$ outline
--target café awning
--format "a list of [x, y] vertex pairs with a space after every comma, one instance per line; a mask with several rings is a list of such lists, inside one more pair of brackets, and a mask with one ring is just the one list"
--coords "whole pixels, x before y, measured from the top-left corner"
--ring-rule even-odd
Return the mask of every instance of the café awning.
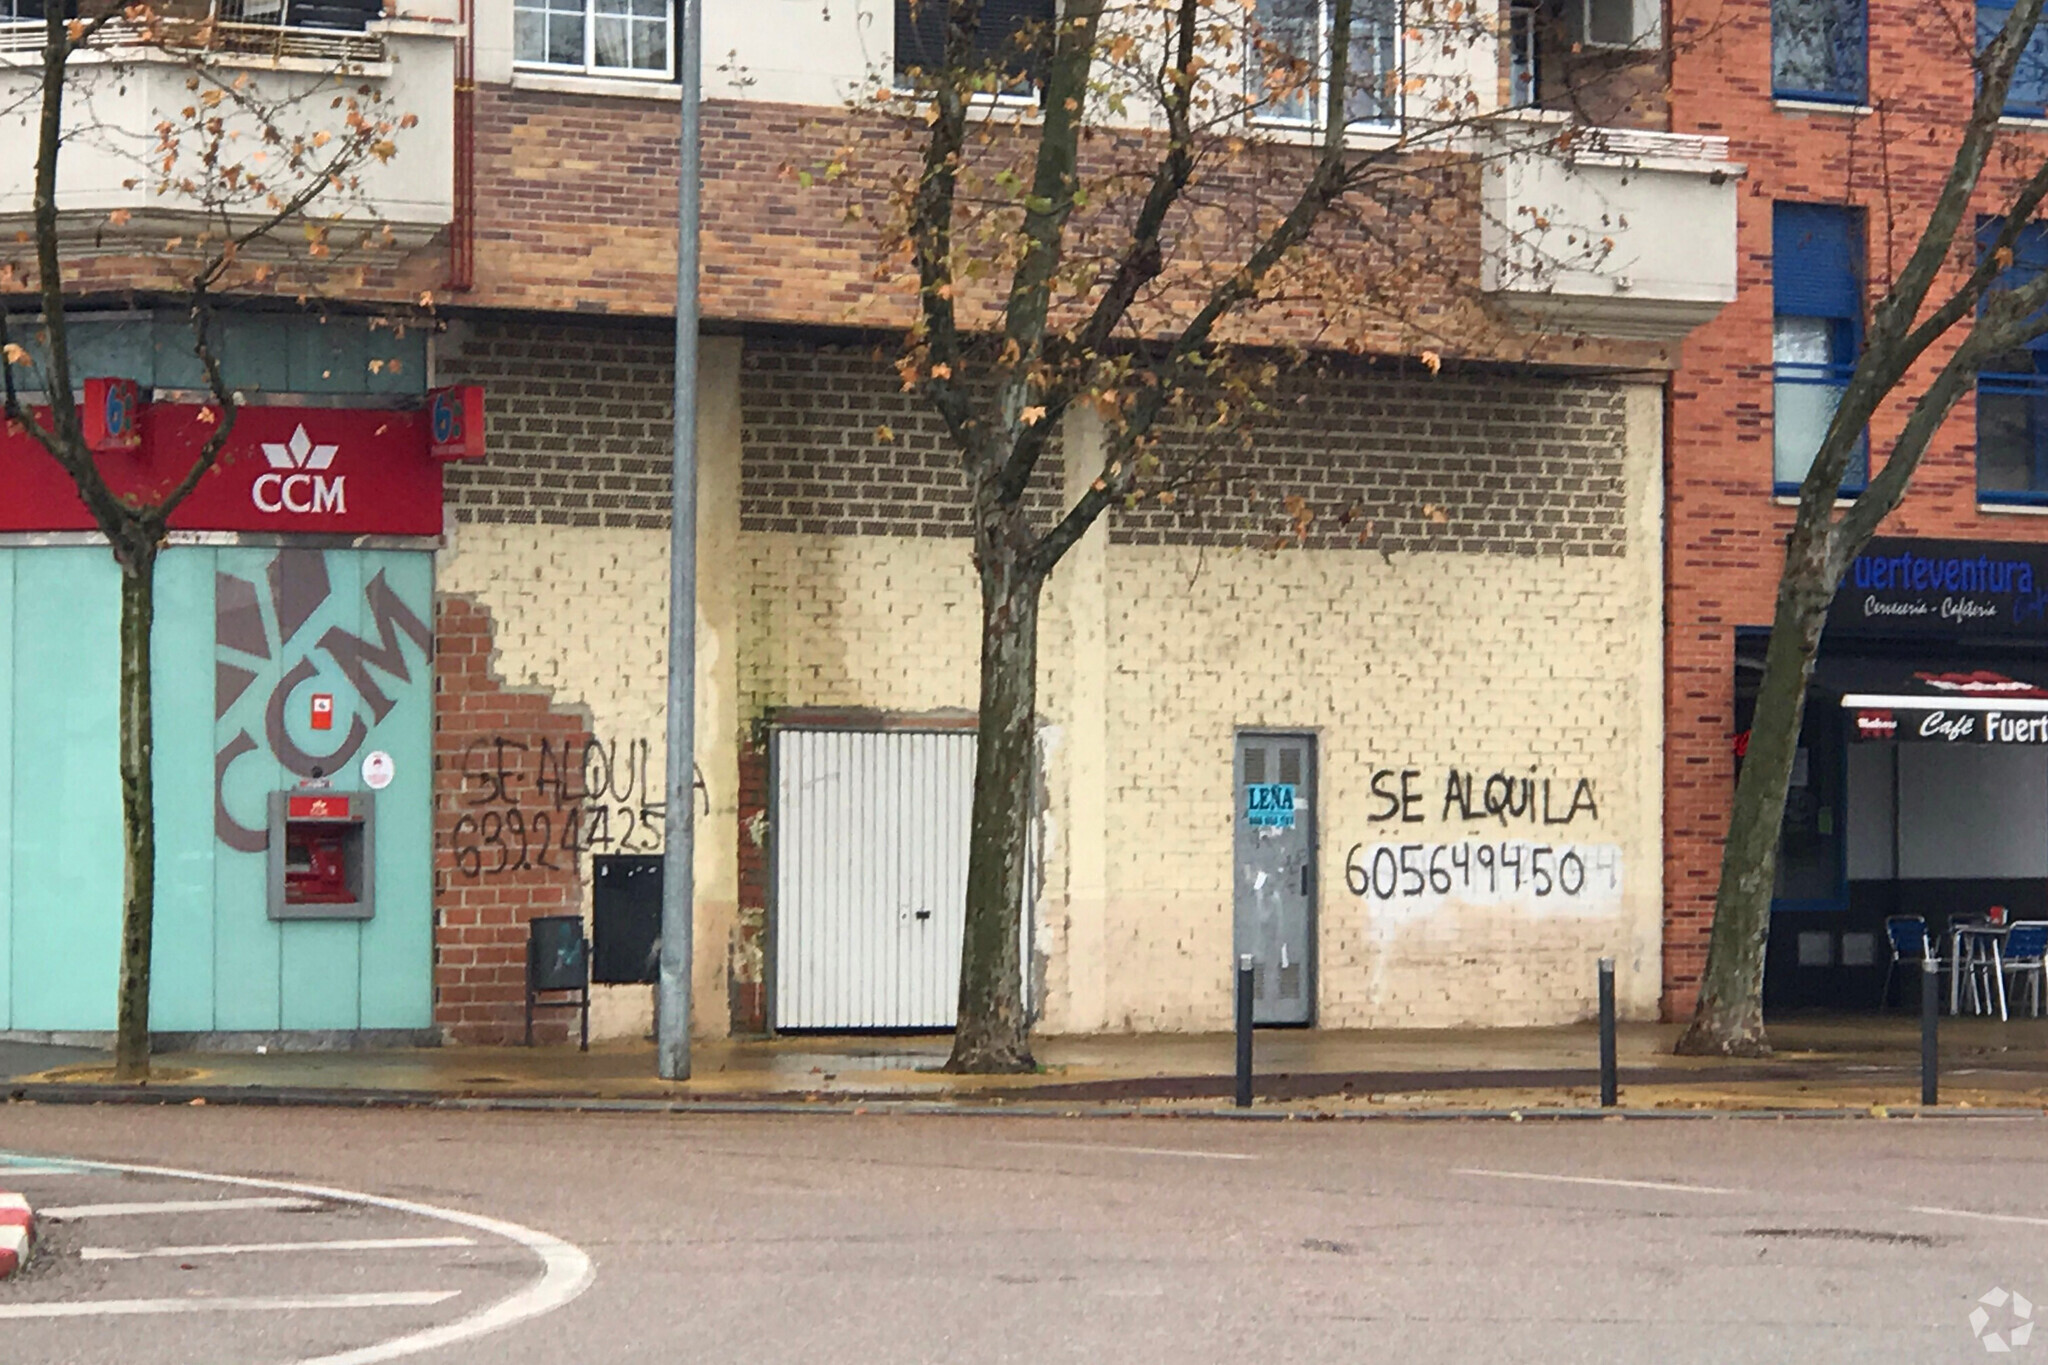
[[1815, 666], [1814, 687], [1837, 698], [1841, 708], [1852, 713], [1857, 739], [2048, 744], [2048, 665], [2015, 661], [1927, 664], [1910, 661], [1864, 658], [1824, 658]]

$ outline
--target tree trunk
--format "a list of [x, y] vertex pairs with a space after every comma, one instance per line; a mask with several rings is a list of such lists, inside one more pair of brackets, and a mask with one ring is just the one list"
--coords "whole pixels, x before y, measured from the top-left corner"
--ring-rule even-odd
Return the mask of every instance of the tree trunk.
[[115, 1063], [116, 1080], [140, 1082], [148, 1080], [150, 1067], [149, 999], [152, 944], [155, 841], [153, 813], [151, 641], [156, 546], [151, 544], [116, 554], [121, 570], [119, 759], [124, 833], [124, 890]]
[[1726, 838], [1708, 954], [1693, 1018], [1674, 1050], [1687, 1055], [1764, 1056], [1770, 1051], [1762, 1014], [1762, 985], [1782, 822], [1802, 723], [1806, 692], [1834, 587], [1827, 570], [1828, 531], [1823, 528], [1803, 533], [1796, 528], [1790, 544], [1746, 753], [1740, 769]]
[[1015, 549], [983, 539], [978, 549], [983, 608], [977, 753], [956, 1035], [946, 1070], [959, 1073], [1014, 1073], [1034, 1070], [1023, 997], [1020, 934], [1035, 773], [1035, 702], [1038, 611], [1042, 577], [1024, 567]]

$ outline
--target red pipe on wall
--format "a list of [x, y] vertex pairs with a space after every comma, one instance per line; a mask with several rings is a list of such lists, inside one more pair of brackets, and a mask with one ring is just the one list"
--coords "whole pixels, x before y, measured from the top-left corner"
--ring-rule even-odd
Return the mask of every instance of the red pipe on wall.
[[453, 209], [450, 238], [448, 289], [465, 292], [475, 285], [475, 147], [474, 0], [461, 0], [459, 17], [464, 29], [457, 45], [453, 100]]

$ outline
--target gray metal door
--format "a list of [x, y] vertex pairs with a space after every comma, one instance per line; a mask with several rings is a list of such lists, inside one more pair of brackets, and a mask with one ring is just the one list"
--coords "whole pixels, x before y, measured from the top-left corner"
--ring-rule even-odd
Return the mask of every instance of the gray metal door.
[[1314, 996], [1315, 808], [1314, 738], [1308, 734], [1242, 732], [1236, 740], [1234, 846], [1235, 862], [1234, 953], [1254, 956], [1254, 1019], [1257, 1024], [1306, 1024], [1312, 1020]]

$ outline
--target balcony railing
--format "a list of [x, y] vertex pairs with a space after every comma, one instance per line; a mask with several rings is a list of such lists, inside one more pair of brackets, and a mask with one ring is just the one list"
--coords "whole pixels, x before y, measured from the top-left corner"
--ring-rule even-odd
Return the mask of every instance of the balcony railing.
[[[157, 7], [158, 23], [154, 33], [146, 37], [141, 27], [119, 19], [102, 31], [95, 44], [107, 48], [144, 46], [351, 64], [381, 62], [387, 57], [383, 36], [367, 31], [371, 21], [383, 16], [382, 0], [171, 0]], [[44, 27], [42, 0], [0, 0], [0, 54], [33, 52], [42, 46]]]
[[1484, 192], [1485, 286], [1497, 302], [1525, 321], [1610, 337], [1651, 340], [1677, 339], [1711, 318], [1736, 295], [1736, 192], [1743, 167], [1730, 162], [1728, 140], [1628, 128], [1577, 128], [1556, 115], [1517, 112], [1499, 120]]

